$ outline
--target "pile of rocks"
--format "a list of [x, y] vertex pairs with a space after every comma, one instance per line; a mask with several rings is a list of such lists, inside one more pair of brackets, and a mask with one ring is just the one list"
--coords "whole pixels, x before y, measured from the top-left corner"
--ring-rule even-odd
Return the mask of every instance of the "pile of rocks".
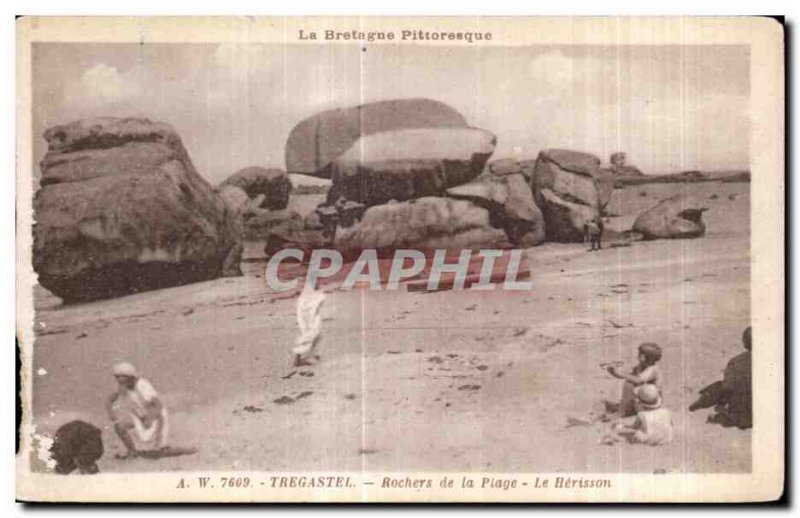
[[[287, 246], [311, 250], [331, 246], [352, 254], [367, 248], [389, 251], [400, 248], [454, 249], [537, 245], [545, 241], [581, 242], [585, 224], [600, 217], [614, 190], [613, 168], [626, 168], [624, 153], [612, 155], [612, 169], [604, 169], [594, 155], [561, 149], [543, 150], [535, 160], [502, 159], [486, 164], [495, 150], [496, 137], [487, 131], [469, 126], [462, 115], [443, 103], [425, 99], [387, 101], [317, 114], [297, 124], [286, 142], [286, 170], [332, 180], [326, 201], [305, 218], [287, 208], [293, 186], [286, 171], [251, 167], [238, 171], [214, 189], [197, 173], [177, 133], [169, 125], [144, 119], [99, 118], [80, 120], [45, 131], [49, 149], [41, 164], [41, 186], [34, 199], [35, 218], [33, 264], [41, 285], [68, 302], [110, 297], [241, 273], [239, 267], [243, 239], [266, 240], [268, 256]], [[676, 196], [639, 216], [633, 229], [647, 238], [701, 236], [706, 230], [701, 218], [704, 208], [686, 198]]]
[[541, 151], [535, 164], [531, 180], [531, 186], [536, 204], [541, 208], [546, 224], [547, 240], [560, 242], [579, 241], [583, 238], [584, 225], [600, 216], [602, 210], [610, 201], [614, 186], [614, 178], [600, 168], [600, 159], [590, 154], [566, 150], [554, 149]]
[[[584, 224], [598, 217], [610, 199], [614, 186], [613, 176], [600, 167], [600, 159], [588, 154], [557, 149], [542, 151], [535, 161], [498, 160], [487, 165], [496, 145], [496, 137], [487, 131], [471, 127], [457, 111], [439, 102], [425, 99], [412, 99], [379, 102], [356, 107], [319, 113], [299, 123], [290, 134], [286, 147], [287, 170], [333, 180], [327, 200], [307, 222], [323, 230], [322, 243], [344, 249], [371, 248], [429, 247], [432, 241], [450, 247], [511, 245], [521, 247], [535, 246], [545, 241], [582, 241]], [[345, 218], [339, 208], [344, 202], [358, 205], [363, 218]], [[281, 234], [281, 241], [290, 243], [292, 238]], [[454, 204], [447, 199], [454, 199], [468, 204]], [[466, 219], [462, 225], [455, 213]]]
[[323, 244], [345, 250], [372, 248], [429, 247], [432, 241], [444, 246], [484, 245], [506, 239], [502, 230], [491, 226], [488, 208], [449, 199], [449, 189], [474, 180], [481, 174], [496, 145], [496, 137], [487, 131], [468, 126], [462, 115], [445, 104], [427, 98], [386, 101], [319, 113], [299, 123], [290, 134], [286, 146], [287, 171], [330, 179], [332, 183], [327, 200], [307, 222], [323, 230]]

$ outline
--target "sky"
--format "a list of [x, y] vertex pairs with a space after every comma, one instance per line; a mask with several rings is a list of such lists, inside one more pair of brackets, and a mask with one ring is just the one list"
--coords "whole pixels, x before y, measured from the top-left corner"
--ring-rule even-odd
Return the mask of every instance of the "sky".
[[445, 102], [463, 114], [470, 125], [493, 132], [499, 139], [493, 158], [534, 158], [542, 148], [565, 148], [594, 153], [606, 164], [611, 153], [624, 150], [629, 162], [648, 174], [695, 170], [748, 169], [749, 159], [749, 49], [745, 46], [619, 46], [448, 47], [415, 45], [306, 44], [136, 44], [35, 43], [32, 75], [34, 160], [37, 164], [46, 151], [43, 131], [54, 125], [95, 116], [145, 117], [171, 124], [180, 135], [198, 171], [214, 185], [245, 166], [284, 167], [284, 148], [289, 132], [299, 121], [320, 111], [384, 99], [425, 97]]

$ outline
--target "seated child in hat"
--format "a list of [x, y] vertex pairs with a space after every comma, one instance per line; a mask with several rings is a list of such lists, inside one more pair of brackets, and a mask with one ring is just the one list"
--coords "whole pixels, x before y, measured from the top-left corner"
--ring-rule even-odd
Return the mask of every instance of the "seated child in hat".
[[113, 366], [113, 374], [118, 384], [118, 389], [111, 396], [107, 404], [107, 411], [114, 425], [116, 432], [127, 449], [127, 454], [123, 458], [137, 457], [144, 450], [159, 450], [166, 447], [168, 431], [168, 417], [166, 409], [160, 400], [157, 392], [150, 382], [138, 375], [134, 366], [127, 362], [120, 362]]
[[635, 398], [633, 392], [636, 387], [647, 384], [653, 384], [660, 394], [662, 375], [657, 364], [662, 355], [662, 350], [657, 344], [648, 342], [640, 345], [638, 349], [638, 363], [632, 370], [630, 374], [618, 372], [614, 366], [608, 366], [607, 371], [613, 376], [624, 380], [620, 402], [617, 410], [618, 416], [623, 418], [632, 416], [636, 413], [634, 404]]
[[653, 384], [645, 384], [638, 387], [633, 391], [636, 398], [634, 404], [637, 412], [635, 421], [629, 425], [622, 423], [613, 426], [619, 435], [627, 438], [628, 442], [656, 446], [671, 443], [673, 436], [673, 425], [671, 412], [662, 406], [662, 399], [658, 389]]

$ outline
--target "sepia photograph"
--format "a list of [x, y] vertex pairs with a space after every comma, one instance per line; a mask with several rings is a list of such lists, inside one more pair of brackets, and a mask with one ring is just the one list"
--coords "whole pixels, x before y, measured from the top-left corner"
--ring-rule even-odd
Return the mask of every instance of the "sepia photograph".
[[[782, 95], [763, 95], [783, 85], [781, 26], [766, 19], [572, 19], [572, 32], [563, 21], [537, 19], [342, 18], [215, 20], [204, 19], [18, 19], [19, 84], [26, 92], [17, 117], [22, 160], [17, 163], [18, 335], [23, 361], [23, 447], [17, 457], [18, 497], [29, 500], [130, 501], [118, 484], [158, 485], [147, 501], [754, 501], [783, 493], [783, 158]], [[72, 494], [52, 488], [65, 480]]]

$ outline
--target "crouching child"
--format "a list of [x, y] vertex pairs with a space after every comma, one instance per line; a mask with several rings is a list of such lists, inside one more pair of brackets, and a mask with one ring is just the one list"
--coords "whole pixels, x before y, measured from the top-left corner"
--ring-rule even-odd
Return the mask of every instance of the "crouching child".
[[122, 458], [138, 457], [143, 451], [161, 450], [166, 448], [168, 432], [168, 418], [167, 411], [152, 384], [147, 380], [139, 376], [134, 366], [126, 361], [113, 366], [113, 374], [118, 384], [118, 389], [111, 396], [107, 404], [107, 410], [116, 432], [127, 449], [127, 453]]

